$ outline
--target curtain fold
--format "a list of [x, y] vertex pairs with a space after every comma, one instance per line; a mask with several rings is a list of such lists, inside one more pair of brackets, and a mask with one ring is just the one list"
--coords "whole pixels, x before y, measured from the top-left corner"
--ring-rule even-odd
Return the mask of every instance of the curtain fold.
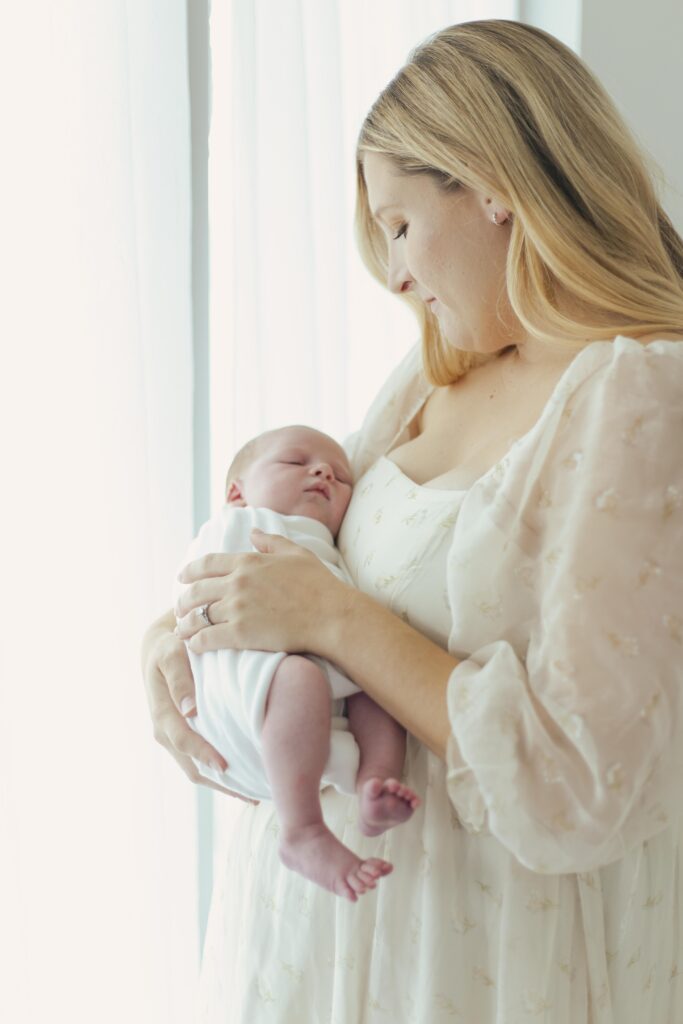
[[4, 11], [0, 36], [3, 149], [2, 187], [3, 259], [1, 426], [4, 471], [0, 751], [2, 834], [0, 897], [4, 951], [0, 1018], [18, 1024], [41, 1020], [177, 1022], [191, 1020], [197, 967], [195, 794], [166, 753], [153, 743], [140, 675], [140, 635], [154, 616], [170, 606], [171, 578], [192, 531], [192, 366], [190, 274], [190, 166], [185, 3], [180, 0], [42, 2]]

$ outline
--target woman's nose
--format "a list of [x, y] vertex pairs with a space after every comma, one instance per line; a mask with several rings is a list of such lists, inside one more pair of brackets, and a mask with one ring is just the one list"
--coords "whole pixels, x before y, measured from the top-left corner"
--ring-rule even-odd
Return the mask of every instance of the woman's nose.
[[397, 294], [403, 293], [411, 290], [413, 286], [414, 281], [402, 260], [390, 257], [387, 283], [390, 291]]

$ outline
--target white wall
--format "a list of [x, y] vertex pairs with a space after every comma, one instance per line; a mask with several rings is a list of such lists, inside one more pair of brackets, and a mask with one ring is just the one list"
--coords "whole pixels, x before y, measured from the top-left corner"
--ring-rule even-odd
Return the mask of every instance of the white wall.
[[600, 78], [617, 103], [642, 145], [649, 151], [660, 166], [669, 184], [662, 192], [663, 204], [679, 231], [683, 231], [683, 133], [681, 129], [681, 95], [683, 84], [683, 62], [680, 57], [683, 40], [683, 5], [680, 0], [647, 0], [646, 4], [634, 0], [583, 0], [580, 53]]
[[546, 29], [574, 48], [597, 75], [613, 98], [637, 138], [658, 164], [664, 176], [660, 193], [663, 205], [679, 231], [683, 231], [683, 132], [681, 128], [681, 95], [683, 91], [683, 62], [680, 57], [683, 40], [683, 3], [678, 0], [574, 0], [520, 0], [520, 20]]

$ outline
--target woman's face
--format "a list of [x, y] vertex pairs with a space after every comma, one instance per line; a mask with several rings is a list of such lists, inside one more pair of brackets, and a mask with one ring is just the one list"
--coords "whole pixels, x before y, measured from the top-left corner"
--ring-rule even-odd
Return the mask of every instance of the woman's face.
[[389, 158], [368, 152], [362, 161], [370, 208], [387, 239], [389, 261], [388, 286], [395, 293], [412, 290], [427, 304], [438, 319], [442, 335], [449, 342], [460, 349], [485, 353], [494, 352], [521, 340], [521, 327], [510, 306], [505, 285], [505, 268], [510, 222], [497, 226], [492, 219], [494, 211], [504, 215], [502, 206], [493, 199], [463, 186], [447, 193], [427, 174], [407, 175], [400, 172]]

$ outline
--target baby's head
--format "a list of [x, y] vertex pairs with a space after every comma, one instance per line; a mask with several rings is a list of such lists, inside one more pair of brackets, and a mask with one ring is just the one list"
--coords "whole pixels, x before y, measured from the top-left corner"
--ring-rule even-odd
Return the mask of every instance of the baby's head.
[[226, 484], [226, 502], [230, 505], [268, 508], [281, 514], [307, 516], [324, 524], [336, 538], [351, 496], [353, 477], [346, 454], [339, 444], [327, 435], [306, 426], [288, 426], [261, 434], [247, 443], [236, 455], [229, 469]]

